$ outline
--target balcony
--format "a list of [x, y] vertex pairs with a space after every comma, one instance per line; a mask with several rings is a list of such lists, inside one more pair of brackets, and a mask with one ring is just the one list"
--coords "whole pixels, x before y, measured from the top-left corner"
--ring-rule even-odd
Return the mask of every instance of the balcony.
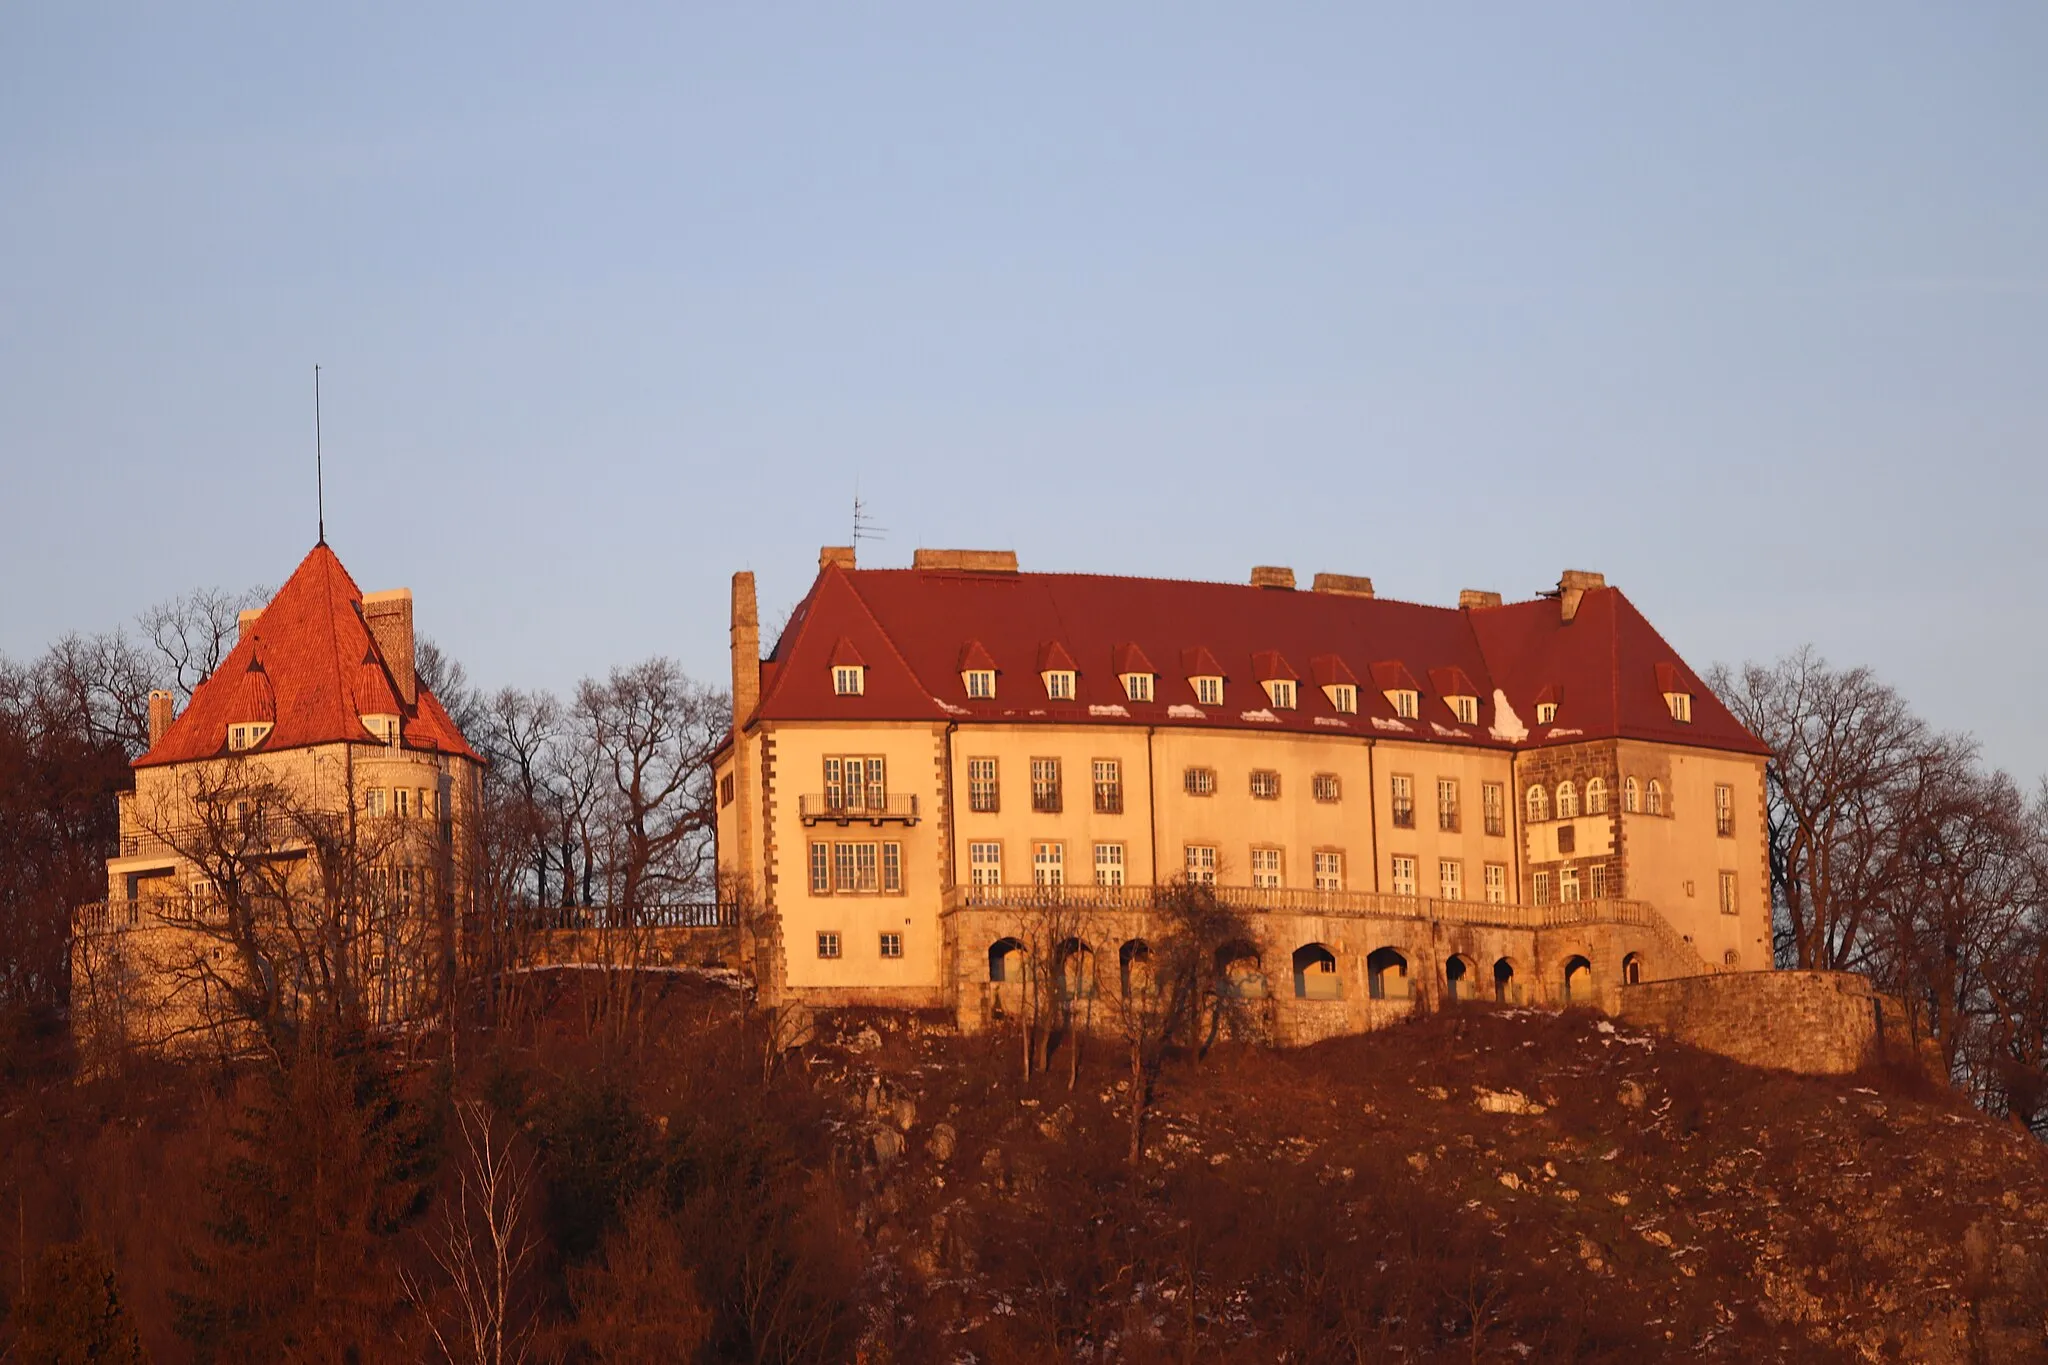
[[[1215, 885], [1211, 889], [1221, 904], [1250, 914], [1275, 913], [1358, 918], [1398, 919], [1484, 926], [1535, 929], [1582, 923], [1618, 923], [1657, 928], [1662, 923], [1646, 902], [1622, 900], [1585, 900], [1542, 906], [1443, 899], [1372, 892]], [[959, 886], [947, 895], [947, 909], [1028, 911], [1052, 909], [1143, 912], [1150, 907], [1159, 889], [1144, 885], [1100, 886], [1084, 882], [1061, 885], [1013, 884]]]
[[893, 795], [875, 796], [851, 793], [841, 794], [822, 793], [800, 795], [798, 814], [803, 824], [833, 823], [844, 826], [859, 822], [877, 825], [885, 823], [916, 824], [920, 819], [918, 799], [915, 795]]

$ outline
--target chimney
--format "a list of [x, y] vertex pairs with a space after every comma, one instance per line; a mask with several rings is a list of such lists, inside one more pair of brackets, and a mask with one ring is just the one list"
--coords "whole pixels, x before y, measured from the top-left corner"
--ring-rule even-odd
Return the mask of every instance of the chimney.
[[150, 691], [148, 699], [148, 738], [149, 748], [154, 749], [171, 726], [176, 714], [176, 700], [174, 692], [159, 689]]
[[417, 698], [416, 662], [412, 596], [409, 589], [400, 589], [367, 594], [362, 598], [362, 612], [365, 623], [387, 664], [401, 700], [407, 706], [416, 705]]
[[250, 628], [260, 617], [262, 613], [262, 608], [241, 610], [238, 615], [237, 634], [237, 641], [247, 638]]
[[1324, 572], [1319, 572], [1313, 578], [1313, 591], [1321, 593], [1368, 598], [1374, 598], [1374, 588], [1371, 578]]
[[1015, 574], [1019, 571], [1016, 552], [1009, 550], [968, 550], [916, 549], [913, 558], [913, 568], [920, 570], [942, 570]]
[[1467, 589], [1460, 591], [1459, 606], [1461, 610], [1502, 606], [1502, 594], [1494, 591]]
[[755, 578], [751, 571], [733, 573], [731, 585], [730, 644], [731, 653], [733, 722], [736, 733], [748, 721], [759, 704], [761, 671], [759, 630]]
[[1573, 570], [1564, 570], [1559, 581], [1559, 592], [1562, 620], [1568, 624], [1574, 619], [1582, 598], [1587, 590], [1606, 588], [1606, 583], [1603, 573]]
[[1251, 585], [1257, 587], [1291, 590], [1295, 589], [1295, 577], [1292, 568], [1276, 566], [1254, 566], [1251, 571], [1250, 580]]
[[851, 546], [827, 546], [821, 548], [819, 558], [819, 567], [821, 571], [829, 565], [836, 565], [842, 569], [851, 570], [856, 568], [856, 548]]

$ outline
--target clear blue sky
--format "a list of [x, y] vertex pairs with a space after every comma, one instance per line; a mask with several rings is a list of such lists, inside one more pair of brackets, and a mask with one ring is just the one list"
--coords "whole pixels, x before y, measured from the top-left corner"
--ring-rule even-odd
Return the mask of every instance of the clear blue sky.
[[1990, 759], [2030, 780], [2048, 769], [2043, 513], [2048, 447], [2048, 6], [1726, 3], [1696, 5], [365, 6], [11, 4], [0, 17], [0, 650], [19, 657], [193, 586], [276, 582], [313, 542], [311, 364], [325, 365], [329, 538], [366, 589], [412, 586], [421, 623], [485, 682], [551, 686], [659, 651], [723, 681], [727, 575], [755, 568], [770, 618], [802, 593], [820, 544], [845, 541], [856, 480], [889, 535], [864, 560], [905, 564], [916, 545], [1015, 547], [1027, 567], [1241, 580], [1254, 562], [1371, 574], [1384, 595], [1447, 603], [1466, 585], [1528, 596], [1568, 566], [1604, 570], [1699, 667], [1814, 643], [1835, 661], [1871, 663], [1936, 723], [1977, 733]]

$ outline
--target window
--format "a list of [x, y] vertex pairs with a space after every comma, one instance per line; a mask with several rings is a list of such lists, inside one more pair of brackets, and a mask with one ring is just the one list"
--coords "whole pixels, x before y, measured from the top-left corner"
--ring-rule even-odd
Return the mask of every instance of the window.
[[1590, 869], [1590, 895], [1592, 899], [1599, 900], [1607, 898], [1610, 894], [1609, 869], [1606, 864], [1597, 864]]
[[1590, 815], [1604, 814], [1607, 810], [1607, 787], [1603, 778], [1595, 777], [1587, 781], [1585, 795], [1585, 812]]
[[1506, 865], [1499, 863], [1486, 863], [1483, 869], [1485, 899], [1488, 903], [1503, 904], [1507, 902], [1506, 883]]
[[974, 812], [996, 812], [1000, 810], [998, 760], [992, 757], [970, 758], [968, 765], [970, 808]]
[[1457, 832], [1460, 828], [1460, 812], [1459, 783], [1454, 779], [1438, 779], [1437, 784], [1437, 794], [1439, 829], [1444, 832]]
[[1737, 891], [1737, 874], [1732, 871], [1722, 871], [1719, 875], [1719, 906], [1722, 914], [1738, 914]]
[[406, 788], [396, 788], [393, 792], [393, 814], [400, 819], [408, 818], [412, 815], [411, 804], [412, 793]]
[[736, 780], [734, 774], [728, 773], [721, 778], [719, 786], [721, 806], [729, 806], [735, 800], [736, 786]]
[[992, 670], [968, 670], [963, 675], [967, 696], [972, 699], [993, 699], [996, 695], [996, 672]]
[[1462, 862], [1454, 859], [1441, 859], [1439, 863], [1439, 899], [1451, 901], [1463, 900]]
[[1476, 724], [1478, 719], [1478, 699], [1474, 696], [1454, 696], [1447, 699], [1460, 723], [1465, 724]]
[[1221, 705], [1223, 698], [1223, 679], [1219, 676], [1202, 676], [1191, 679], [1199, 703], [1203, 705]]
[[1717, 784], [1714, 790], [1716, 829], [1718, 837], [1733, 837], [1733, 794], [1731, 785]]
[[1556, 791], [1556, 814], [1559, 819], [1571, 819], [1576, 817], [1578, 813], [1577, 793], [1574, 784], [1568, 780], [1558, 784]]
[[1414, 719], [1419, 717], [1419, 695], [1416, 691], [1405, 689], [1395, 689], [1386, 691], [1385, 696], [1397, 715], [1403, 718]]
[[1123, 810], [1120, 761], [1113, 759], [1096, 759], [1092, 765], [1094, 809], [1098, 814], [1120, 814]]
[[1399, 828], [1414, 828], [1413, 780], [1408, 775], [1391, 775], [1391, 812], [1392, 824]]
[[1117, 887], [1124, 885], [1124, 869], [1125, 865], [1124, 846], [1120, 843], [1096, 843], [1094, 849], [1095, 883], [1100, 886]]
[[1341, 800], [1341, 781], [1335, 773], [1317, 773], [1312, 780], [1312, 794], [1315, 801], [1323, 803], [1335, 803]]
[[1637, 813], [1640, 808], [1640, 789], [1636, 778], [1632, 775], [1624, 779], [1623, 790], [1623, 809], [1625, 813]]
[[881, 932], [879, 936], [879, 956], [885, 959], [900, 959], [903, 955], [903, 935], [899, 932]]
[[1536, 720], [1538, 724], [1550, 724], [1555, 722], [1558, 707], [1556, 702], [1539, 702], [1536, 706]]
[[835, 931], [819, 931], [816, 936], [818, 957], [822, 959], [836, 959], [841, 956], [840, 935]]
[[813, 895], [830, 894], [831, 888], [830, 845], [822, 840], [810, 844], [810, 889]]
[[882, 890], [890, 892], [898, 892], [902, 891], [901, 844], [893, 841], [881, 844], [882, 862]]
[[1072, 700], [1075, 695], [1075, 673], [1068, 670], [1049, 670], [1042, 675], [1047, 697], [1052, 700]]
[[372, 817], [382, 817], [386, 812], [386, 805], [387, 793], [381, 789], [371, 789], [365, 793], [365, 813]]
[[1213, 846], [1187, 845], [1184, 852], [1186, 878], [1191, 883], [1215, 884], [1217, 871], [1216, 850]]
[[1001, 844], [993, 841], [976, 841], [969, 844], [971, 884], [977, 886], [999, 886], [1002, 882]]
[[1580, 901], [1580, 885], [1579, 868], [1567, 866], [1560, 870], [1559, 881], [1562, 901], [1568, 903]]
[[829, 844], [829, 883], [820, 885], [825, 875], [824, 852], [828, 846], [821, 841], [811, 845], [812, 892], [844, 894], [898, 893], [902, 891], [901, 844], [897, 842], [854, 841]]
[[1548, 792], [1542, 785], [1532, 785], [1527, 792], [1527, 814], [1530, 822], [1539, 822], [1548, 819]]
[[1255, 888], [1269, 889], [1282, 887], [1283, 883], [1282, 868], [1282, 850], [1270, 847], [1256, 847], [1251, 850], [1252, 884]]
[[1416, 895], [1416, 865], [1414, 857], [1395, 855], [1390, 859], [1391, 883], [1393, 894], [1411, 896]]
[[823, 776], [826, 806], [832, 811], [885, 811], [887, 803], [887, 788], [885, 762], [881, 757], [835, 756], [823, 759]]
[[1033, 873], [1034, 885], [1045, 887], [1063, 886], [1064, 844], [1057, 842], [1040, 841], [1033, 844]]
[[1057, 758], [1032, 758], [1031, 763], [1032, 789], [1032, 808], [1036, 813], [1059, 813], [1062, 808], [1060, 762]]
[[1651, 779], [1648, 784], [1646, 812], [1651, 815], [1660, 815], [1664, 813], [1663, 789], [1661, 783], [1656, 779]]
[[1534, 901], [1538, 906], [1551, 904], [1551, 874], [1547, 872], [1536, 872], [1533, 877]]
[[1357, 710], [1357, 690], [1354, 684], [1333, 684], [1325, 687], [1326, 694], [1334, 710], [1341, 714], [1354, 714]]
[[1148, 673], [1131, 673], [1120, 675], [1128, 700], [1150, 703], [1153, 699], [1153, 675]]
[[1205, 797], [1213, 795], [1215, 788], [1215, 774], [1213, 769], [1198, 767], [1190, 767], [1184, 770], [1184, 791], [1187, 795]]
[[1561, 824], [1556, 829], [1556, 840], [1557, 848], [1560, 854], [1570, 854], [1575, 852], [1575, 826], [1568, 824]]
[[1343, 852], [1326, 850], [1314, 853], [1315, 890], [1327, 892], [1337, 892], [1343, 890]]
[[1482, 790], [1484, 833], [1491, 836], [1505, 835], [1504, 787], [1497, 783], [1483, 783]]
[[864, 691], [864, 667], [856, 665], [840, 665], [833, 668], [834, 691], [836, 695], [845, 696], [861, 695]]
[[[229, 748], [236, 751], [255, 747], [268, 735], [273, 727], [270, 723], [248, 723], [231, 726], [229, 730]], [[396, 723], [395, 719], [390, 722], [395, 727]]]
[[1267, 680], [1265, 686], [1271, 706], [1280, 709], [1295, 709], [1297, 705], [1297, 684], [1294, 680], [1284, 679]]
[[1692, 698], [1691, 694], [1683, 692], [1669, 692], [1664, 694], [1671, 718], [1679, 723], [1691, 723]]
[[365, 726], [378, 741], [388, 747], [399, 748], [401, 733], [399, 717], [392, 715], [367, 715], [362, 718]]
[[1279, 799], [1281, 787], [1280, 775], [1276, 771], [1268, 770], [1253, 770], [1250, 774], [1250, 793], [1255, 799], [1274, 800]]

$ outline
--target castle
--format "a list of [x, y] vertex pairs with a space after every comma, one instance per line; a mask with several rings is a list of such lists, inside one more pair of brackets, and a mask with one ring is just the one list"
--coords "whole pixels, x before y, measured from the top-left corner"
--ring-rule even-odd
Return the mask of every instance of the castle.
[[769, 1000], [947, 1009], [968, 1030], [986, 1026], [1029, 974], [1032, 918], [1072, 912], [1064, 969], [1105, 990], [1127, 981], [1157, 889], [1182, 881], [1205, 883], [1259, 929], [1217, 965], [1226, 988], [1265, 1000], [1280, 1036], [1296, 1041], [1370, 1027], [1427, 1001], [1473, 998], [1617, 1006], [1621, 984], [1771, 967], [1764, 799], [1765, 746], [1743, 728], [1622, 592], [1594, 573], [1565, 571], [1555, 592], [1521, 603], [1470, 590], [1451, 608], [1379, 599], [1367, 578], [1320, 572], [1303, 591], [1288, 568], [1256, 567], [1245, 585], [1020, 571], [1012, 552], [919, 550], [910, 569], [861, 569], [851, 548], [826, 547], [811, 589], [764, 660], [752, 574], [732, 578], [733, 736], [716, 761], [720, 877], [756, 907], [755, 971]]

